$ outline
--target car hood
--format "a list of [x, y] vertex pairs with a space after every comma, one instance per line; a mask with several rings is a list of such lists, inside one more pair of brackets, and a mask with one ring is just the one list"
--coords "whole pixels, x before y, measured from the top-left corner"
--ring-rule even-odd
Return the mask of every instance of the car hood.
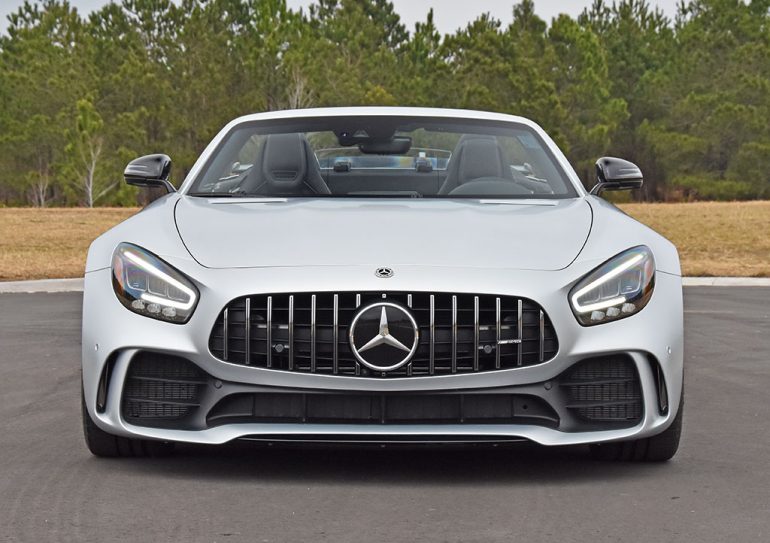
[[564, 269], [577, 257], [588, 237], [592, 222], [592, 210], [584, 199], [522, 201], [326, 199], [274, 199], [254, 200], [181, 197], [175, 209], [175, 219], [181, 238], [193, 257], [205, 267], [220, 268], [354, 265], [387, 266], [409, 265], [552, 270]]

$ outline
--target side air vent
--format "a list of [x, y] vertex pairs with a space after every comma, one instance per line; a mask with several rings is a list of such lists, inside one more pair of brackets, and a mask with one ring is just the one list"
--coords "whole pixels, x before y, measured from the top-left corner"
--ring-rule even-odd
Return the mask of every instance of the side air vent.
[[200, 406], [199, 398], [202, 387], [207, 384], [207, 375], [194, 364], [180, 357], [148, 352], [139, 352], [131, 361], [125, 383], [122, 401], [122, 415], [125, 420], [133, 424], [144, 426], [162, 427], [172, 425], [176, 428], [184, 427], [183, 421], [194, 413]]
[[578, 419], [591, 423], [616, 423], [616, 426], [632, 426], [641, 420], [643, 413], [643, 403], [638, 372], [632, 359], [627, 355], [612, 355], [585, 360], [572, 367], [560, 377], [559, 383], [566, 393], [567, 407]]

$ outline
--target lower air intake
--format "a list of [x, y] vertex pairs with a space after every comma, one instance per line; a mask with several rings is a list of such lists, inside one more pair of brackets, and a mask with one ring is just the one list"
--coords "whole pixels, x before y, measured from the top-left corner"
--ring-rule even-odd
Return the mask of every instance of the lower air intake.
[[155, 353], [139, 352], [131, 361], [123, 390], [122, 409], [123, 418], [131, 423], [143, 426], [163, 427], [172, 424], [179, 428], [180, 422], [192, 415], [200, 407], [199, 396], [202, 388], [207, 382], [207, 376], [194, 364], [182, 358]]
[[234, 423], [269, 423], [364, 424], [382, 425], [393, 424], [532, 424], [556, 428], [559, 422], [558, 414], [543, 400], [533, 396], [514, 394], [421, 393], [415, 394], [393, 393], [353, 393], [321, 394], [293, 392], [272, 393], [261, 392], [233, 394], [222, 399], [207, 416], [207, 425], [212, 426]]
[[632, 426], [641, 420], [643, 413], [643, 404], [638, 373], [633, 361], [628, 355], [613, 355], [585, 360], [575, 365], [560, 378], [560, 384], [567, 392], [567, 408], [581, 420], [593, 423], [619, 423], [623, 426]]

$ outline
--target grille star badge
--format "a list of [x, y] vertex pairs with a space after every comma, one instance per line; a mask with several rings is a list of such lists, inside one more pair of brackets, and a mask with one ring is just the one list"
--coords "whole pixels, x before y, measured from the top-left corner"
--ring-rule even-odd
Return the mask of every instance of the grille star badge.
[[373, 370], [385, 372], [397, 369], [408, 363], [415, 353], [419, 343], [419, 329], [413, 316], [402, 306], [389, 302], [378, 302], [365, 307], [356, 314], [349, 329], [349, 340], [352, 352], [360, 363]]

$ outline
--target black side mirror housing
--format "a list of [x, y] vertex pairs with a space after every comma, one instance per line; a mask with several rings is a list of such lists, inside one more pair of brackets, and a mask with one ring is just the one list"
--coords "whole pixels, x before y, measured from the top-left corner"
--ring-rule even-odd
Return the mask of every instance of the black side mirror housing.
[[128, 184], [141, 187], [164, 187], [169, 193], [177, 191], [169, 181], [169, 177], [172, 163], [170, 157], [164, 154], [153, 154], [144, 156], [131, 161], [126, 167], [124, 171], [124, 178]]
[[628, 190], [641, 188], [643, 184], [643, 175], [639, 167], [632, 163], [622, 159], [611, 157], [603, 157], [596, 162], [597, 184], [591, 189], [590, 194], [597, 195], [606, 190]]

